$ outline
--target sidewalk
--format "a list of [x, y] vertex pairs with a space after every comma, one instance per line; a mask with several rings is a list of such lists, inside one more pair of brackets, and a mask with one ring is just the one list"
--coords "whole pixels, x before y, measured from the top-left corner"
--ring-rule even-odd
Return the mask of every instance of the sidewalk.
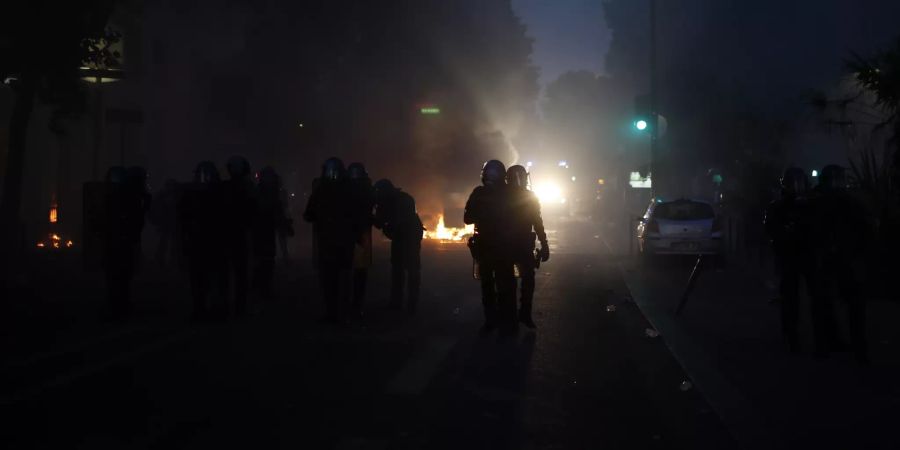
[[900, 404], [900, 385], [896, 381], [900, 375], [900, 328], [895, 325], [900, 316], [900, 304], [882, 301], [869, 304], [869, 334], [872, 368], [859, 368], [848, 353], [835, 354], [825, 361], [815, 361], [809, 354], [811, 349], [808, 304], [802, 306], [801, 333], [805, 338], [803, 355], [789, 356], [781, 342], [778, 306], [767, 303], [773, 294], [764, 284], [765, 275], [750, 267], [731, 266], [717, 270], [710, 268], [703, 272], [681, 316], [676, 318], [674, 312], [692, 269], [691, 264], [675, 264], [646, 269], [626, 261], [621, 267], [635, 301], [660, 333], [672, 351], [744, 448], [753, 449], [808, 448], [898, 448], [900, 439], [893, 431], [897, 408]]

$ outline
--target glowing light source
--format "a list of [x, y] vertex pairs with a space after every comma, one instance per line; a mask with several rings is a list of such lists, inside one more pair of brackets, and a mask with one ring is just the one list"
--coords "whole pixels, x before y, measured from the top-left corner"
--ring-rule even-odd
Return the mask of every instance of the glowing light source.
[[533, 162], [532, 161], [528, 161], [526, 164], [527, 169], [528, 168], [531, 168], [533, 164]]
[[445, 227], [444, 216], [440, 215], [438, 219], [438, 222], [434, 230], [425, 230], [423, 236], [426, 239], [438, 240], [448, 242], [462, 242], [469, 236], [474, 235], [474, 223], [461, 228], [451, 227]]
[[637, 130], [642, 131], [646, 130], [648, 127], [648, 123], [646, 120], [640, 119], [636, 121], [635, 121], [634, 125]]
[[424, 107], [420, 108], [420, 113], [424, 115], [435, 115], [440, 114], [441, 110], [437, 107]]
[[576, 177], [574, 176], [572, 176], [571, 179], [571, 181], [575, 182], [576, 181]]
[[633, 188], [651, 188], [652, 185], [651, 174], [648, 174], [647, 177], [642, 177], [639, 172], [631, 172], [629, 179], [629, 185]]
[[58, 221], [58, 210], [56, 205], [52, 205], [50, 208], [49, 213], [49, 223], [57, 223]]
[[558, 164], [559, 167], [568, 167], [567, 161], [563, 160], [560, 160]]
[[811, 176], [814, 177], [818, 177], [818, 171], [814, 169], [813, 171], [812, 169]]
[[565, 199], [562, 194], [562, 191], [559, 186], [553, 183], [542, 183], [544, 184], [539, 184], [534, 187], [533, 191], [541, 203], [547, 205], [557, 203], [565, 203]]
[[597, 182], [598, 185], [605, 185], [605, 180], [603, 179], [598, 179]]

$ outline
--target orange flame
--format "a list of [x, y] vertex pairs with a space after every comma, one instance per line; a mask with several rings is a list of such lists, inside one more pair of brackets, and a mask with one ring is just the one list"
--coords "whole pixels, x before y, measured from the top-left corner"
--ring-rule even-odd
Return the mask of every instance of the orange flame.
[[446, 227], [445, 224], [443, 215], [440, 215], [436, 227], [432, 230], [426, 230], [424, 233], [424, 238], [428, 239], [452, 242], [461, 242], [474, 233], [474, 225], [467, 225], [461, 228], [451, 227]]

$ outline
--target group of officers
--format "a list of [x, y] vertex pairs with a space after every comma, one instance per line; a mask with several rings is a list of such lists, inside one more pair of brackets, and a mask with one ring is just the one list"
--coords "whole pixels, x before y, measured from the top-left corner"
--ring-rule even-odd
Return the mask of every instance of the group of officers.
[[[380, 229], [391, 242], [391, 297], [389, 305], [391, 309], [405, 309], [410, 314], [415, 314], [418, 306], [420, 287], [420, 254], [424, 228], [417, 212], [414, 197], [394, 186], [390, 180], [382, 179], [373, 184], [363, 164], [357, 162], [345, 167], [342, 159], [331, 157], [323, 163], [320, 177], [315, 180], [303, 216], [313, 227], [313, 259], [317, 269], [325, 307], [324, 322], [335, 324], [341, 322], [340, 311], [341, 286], [349, 286], [352, 291], [352, 314], [362, 315], [369, 269], [372, 264], [372, 227]], [[348, 276], [353, 280], [347, 284]]]
[[[549, 246], [541, 215], [540, 204], [535, 194], [529, 190], [529, 175], [522, 165], [514, 165], [507, 170], [500, 161], [490, 160], [484, 164], [481, 174], [482, 185], [475, 188], [467, 200], [464, 215], [464, 223], [475, 225], [475, 235], [469, 239], [469, 247], [477, 267], [475, 275], [480, 279], [485, 321], [482, 331], [487, 334], [495, 329], [506, 335], [516, 334], [519, 322], [532, 329], [536, 328], [532, 315], [533, 300], [535, 285], [535, 269], [550, 258]], [[518, 312], [516, 306], [516, 275], [522, 279]], [[536, 238], [540, 244], [539, 250], [534, 248]]]
[[780, 278], [780, 295], [782, 331], [790, 352], [799, 352], [800, 286], [804, 285], [811, 304], [811, 318], [816, 357], [825, 357], [832, 351], [844, 349], [839, 337], [834, 299], [841, 299], [846, 305], [851, 350], [861, 365], [868, 362], [865, 325], [865, 305], [862, 290], [862, 269], [871, 230], [867, 222], [865, 211], [849, 192], [845, 169], [836, 165], [828, 165], [819, 174], [817, 187], [811, 188], [805, 171], [795, 167], [788, 168], [781, 177], [781, 197], [771, 203], [765, 214], [765, 226], [774, 246], [777, 268]]
[[[176, 241], [189, 275], [193, 303], [192, 317], [196, 319], [222, 318], [231, 314], [242, 315], [247, 314], [249, 289], [252, 285], [263, 299], [271, 299], [277, 235], [293, 235], [292, 223], [287, 211], [286, 197], [279, 175], [270, 167], [263, 168], [254, 178], [247, 159], [236, 155], [226, 162], [228, 179], [223, 181], [215, 164], [210, 161], [200, 162], [194, 169], [192, 181], [185, 183], [168, 182], [159, 196], [160, 206], [170, 205], [172, 210], [163, 214], [173, 216], [172, 226], [160, 226], [161, 242]], [[147, 172], [141, 168], [111, 167], [104, 182], [86, 184], [86, 231], [94, 245], [107, 281], [109, 311], [115, 317], [127, 316], [131, 310], [131, 285], [141, 259], [141, 236], [146, 216], [151, 209], [151, 196], [147, 182]], [[157, 224], [168, 224], [168, 219], [158, 220]]]
[[[277, 237], [295, 234], [280, 176], [269, 166], [254, 175], [247, 159], [236, 155], [226, 162], [227, 179], [223, 179], [213, 161], [202, 161], [193, 170], [193, 179], [186, 183], [167, 182], [158, 201], [172, 205], [174, 220], [154, 220], [163, 231], [160, 242], [175, 240], [189, 275], [194, 319], [219, 318], [247, 313], [250, 287], [257, 290], [261, 299], [271, 299]], [[346, 165], [334, 156], [323, 163], [320, 176], [315, 179], [302, 218], [313, 226], [313, 261], [317, 270], [325, 307], [324, 323], [341, 322], [341, 294], [349, 289], [353, 314], [362, 315], [369, 269], [372, 264], [372, 227], [379, 229], [391, 242], [391, 291], [389, 307], [415, 314], [420, 299], [421, 243], [425, 229], [417, 213], [414, 198], [385, 179], [373, 183], [362, 163]], [[464, 223], [474, 225], [475, 233], [468, 242], [481, 284], [486, 333], [498, 328], [504, 333], [514, 333], [520, 323], [535, 329], [532, 313], [536, 268], [549, 258], [549, 248], [537, 197], [529, 190], [528, 172], [519, 164], [506, 169], [500, 161], [492, 160], [484, 164], [481, 175], [482, 185], [475, 188], [465, 206]], [[105, 182], [86, 184], [86, 231], [106, 278], [110, 313], [118, 318], [131, 312], [131, 285], [141, 259], [141, 234], [152, 202], [145, 169], [124, 167], [110, 167]], [[516, 309], [516, 276], [521, 278], [520, 308]], [[171, 230], [176, 236], [164, 236]]]
[[[253, 176], [248, 160], [235, 155], [226, 162], [228, 179], [222, 179], [213, 161], [201, 161], [194, 170], [192, 182], [184, 183], [167, 182], [158, 201], [171, 205], [173, 220], [157, 217], [155, 221], [161, 232], [161, 243], [174, 240], [188, 271], [193, 302], [192, 317], [196, 319], [218, 319], [248, 313], [248, 297], [251, 286], [264, 301], [273, 297], [273, 281], [277, 239], [282, 236], [293, 236], [294, 232], [281, 179], [273, 168], [265, 167]], [[362, 163], [353, 163], [346, 167], [339, 158], [330, 158], [322, 165], [321, 176], [315, 179], [303, 216], [313, 227], [313, 250], [325, 304], [325, 322], [339, 323], [339, 299], [343, 286], [351, 286], [353, 313], [361, 315], [365, 296], [368, 271], [372, 264], [372, 227], [380, 228], [391, 241], [392, 282], [390, 307], [415, 313], [420, 291], [420, 251], [424, 228], [417, 214], [414, 198], [385, 179], [373, 184]], [[151, 203], [146, 171], [138, 167], [128, 168], [111, 167], [104, 182], [86, 184], [86, 230], [106, 278], [109, 310], [113, 317], [127, 316], [131, 310], [131, 285], [141, 259], [141, 236]]]

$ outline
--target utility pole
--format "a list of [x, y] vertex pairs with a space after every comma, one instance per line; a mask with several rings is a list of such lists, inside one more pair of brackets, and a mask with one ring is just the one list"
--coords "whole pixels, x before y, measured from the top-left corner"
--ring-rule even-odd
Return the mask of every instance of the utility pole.
[[650, 4], [650, 45], [649, 58], [650, 98], [649, 102], [650, 116], [650, 161], [651, 187], [651, 196], [655, 196], [658, 192], [657, 188], [659, 179], [658, 146], [658, 131], [657, 74], [656, 62], [657, 44], [657, 28], [656, 24], [657, 8], [657, 0], [649, 0]]

